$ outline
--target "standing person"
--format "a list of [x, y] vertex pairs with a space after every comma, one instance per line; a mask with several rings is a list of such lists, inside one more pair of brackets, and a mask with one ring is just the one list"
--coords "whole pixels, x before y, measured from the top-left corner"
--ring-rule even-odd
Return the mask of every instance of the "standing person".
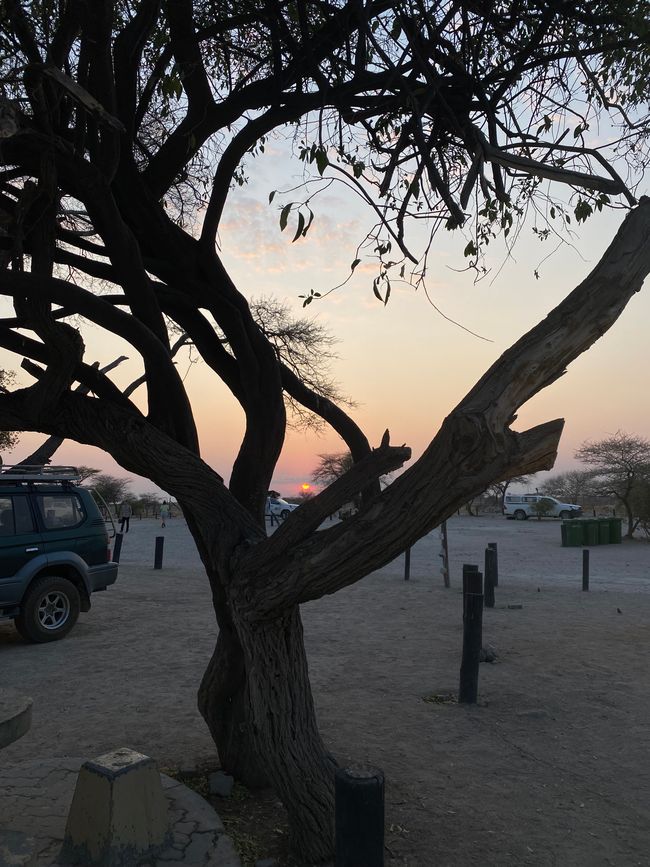
[[134, 514], [131, 505], [127, 501], [123, 501], [119, 508], [118, 516], [121, 523], [120, 528], [120, 533], [129, 532], [130, 517]]
[[166, 527], [166, 521], [170, 515], [170, 511], [166, 501], [163, 501], [160, 512], [161, 522], [161, 526], [162, 528]]

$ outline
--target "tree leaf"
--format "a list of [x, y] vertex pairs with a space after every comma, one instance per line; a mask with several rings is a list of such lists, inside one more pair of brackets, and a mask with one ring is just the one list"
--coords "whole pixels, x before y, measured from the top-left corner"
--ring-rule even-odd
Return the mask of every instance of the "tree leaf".
[[303, 234], [303, 230], [305, 225], [305, 218], [303, 213], [299, 211], [298, 218], [298, 223], [296, 232], [292, 240], [292, 244]]
[[317, 166], [320, 175], [322, 176], [329, 163], [325, 150], [319, 147], [315, 152], [314, 156]]
[[270, 192], [268, 200], [269, 204], [272, 203], [273, 199], [275, 196], [277, 191], [275, 190], [274, 190]]
[[303, 236], [307, 236], [306, 235], [312, 223], [314, 218], [314, 214], [312, 210], [308, 207], [307, 206], [307, 210], [309, 213], [309, 218], [302, 232]]
[[356, 258], [351, 264], [351, 271], [354, 271], [356, 267], [360, 264], [361, 260], [361, 259]]
[[293, 203], [289, 203], [283, 207], [280, 217], [280, 228], [283, 232], [287, 225], [288, 219]]

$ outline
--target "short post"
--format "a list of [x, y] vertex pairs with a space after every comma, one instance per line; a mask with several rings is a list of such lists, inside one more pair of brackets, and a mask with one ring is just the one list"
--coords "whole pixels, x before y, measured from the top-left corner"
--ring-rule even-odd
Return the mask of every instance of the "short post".
[[123, 533], [117, 531], [115, 538], [112, 555], [112, 562], [119, 563], [121, 551], [123, 540]]
[[583, 549], [582, 564], [582, 591], [589, 591], [589, 549]]
[[[482, 584], [480, 580], [480, 576], [478, 569], [478, 565], [470, 564], [463, 564], [462, 570], [463, 578], [463, 614], [465, 610], [466, 595], [471, 592], [477, 592], [482, 593]], [[476, 578], [477, 574], [479, 578]]]
[[442, 568], [443, 580], [445, 588], [450, 588], [449, 562], [447, 528], [446, 521], [443, 521], [441, 525], [441, 548]]
[[169, 835], [168, 803], [163, 790], [160, 774], [153, 759], [126, 748], [121, 748], [83, 764], [80, 770], [68, 815], [62, 852], [62, 861], [67, 864], [119, 865], [140, 863], [146, 858], [147, 863], [157, 862], [156, 854], [167, 842]]
[[482, 640], [482, 614], [483, 610], [482, 575], [475, 566], [463, 566], [464, 590], [463, 644], [458, 701], [462, 703], [476, 703], [478, 694], [478, 678]]
[[494, 567], [495, 571], [494, 576], [494, 587], [498, 587], [498, 555], [497, 542], [488, 543], [487, 547], [495, 551], [494, 562]]
[[405, 550], [404, 574], [404, 580], [407, 581], [410, 579], [410, 559], [411, 551], [410, 547]]
[[497, 554], [496, 550], [488, 546], [485, 551], [485, 567], [484, 572], [485, 576], [484, 595], [485, 608], [493, 608], [495, 604], [495, 595], [494, 591], [495, 583], [496, 566]]
[[162, 569], [163, 558], [164, 536], [156, 536], [155, 539], [155, 548], [154, 565], [154, 569]]
[[350, 767], [352, 768], [338, 768], [335, 773], [335, 867], [384, 867], [384, 776], [382, 771], [378, 769]]

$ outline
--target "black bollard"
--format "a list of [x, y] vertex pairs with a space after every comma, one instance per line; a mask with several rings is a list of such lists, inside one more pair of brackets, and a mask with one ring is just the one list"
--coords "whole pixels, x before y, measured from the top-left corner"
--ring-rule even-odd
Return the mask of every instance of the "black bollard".
[[495, 604], [495, 595], [494, 591], [496, 567], [497, 552], [488, 546], [485, 551], [485, 569], [484, 602], [486, 608], [493, 608]]
[[112, 556], [112, 562], [119, 563], [123, 538], [123, 534], [120, 532], [116, 533]]
[[[463, 644], [458, 701], [462, 703], [476, 703], [478, 694], [478, 678], [480, 658], [480, 653], [482, 645], [482, 616], [483, 608], [482, 575], [477, 570], [467, 572], [467, 591], [464, 595]], [[464, 568], [464, 584], [465, 582], [465, 566]], [[474, 592], [477, 588], [480, 592]]]
[[463, 564], [462, 570], [463, 580], [463, 619], [465, 618], [466, 598], [468, 593], [482, 593], [482, 577], [478, 570], [478, 565], [468, 564]]
[[378, 769], [338, 768], [335, 773], [335, 867], [384, 867], [384, 776], [382, 771]]
[[582, 591], [589, 591], [589, 549], [583, 549], [582, 572]]
[[443, 580], [445, 588], [449, 588], [450, 586], [449, 561], [448, 548], [447, 525], [445, 520], [441, 525], [441, 535], [442, 551], [441, 555], [443, 562]]
[[498, 586], [498, 554], [497, 543], [488, 543], [487, 547], [494, 551], [494, 577], [493, 586], [496, 587]]
[[163, 557], [164, 536], [156, 536], [155, 539], [155, 548], [154, 565], [154, 569], [162, 569]]
[[405, 550], [405, 561], [404, 580], [407, 581], [410, 579], [410, 557], [411, 551], [410, 547]]

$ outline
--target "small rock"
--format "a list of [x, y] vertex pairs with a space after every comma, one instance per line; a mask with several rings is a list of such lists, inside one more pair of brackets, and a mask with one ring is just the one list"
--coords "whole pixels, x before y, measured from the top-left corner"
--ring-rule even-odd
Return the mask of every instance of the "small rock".
[[263, 858], [265, 859], [260, 859], [255, 862], [254, 867], [278, 867], [278, 863], [277, 859], [273, 858]]
[[490, 645], [485, 645], [487, 646], [481, 648], [480, 653], [479, 661], [482, 662], [494, 663], [497, 657], [497, 654], [494, 648]]
[[209, 775], [208, 782], [210, 793], [224, 798], [229, 797], [232, 792], [234, 782], [234, 778], [221, 771], [217, 771]]
[[522, 609], [524, 605], [520, 604], [508, 604], [506, 608], [514, 610]]

